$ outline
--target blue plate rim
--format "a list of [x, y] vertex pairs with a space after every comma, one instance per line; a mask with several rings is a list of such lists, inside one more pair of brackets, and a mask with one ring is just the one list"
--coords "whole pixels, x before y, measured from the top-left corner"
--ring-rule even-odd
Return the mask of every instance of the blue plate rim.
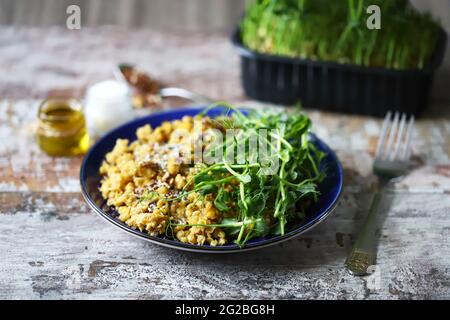
[[160, 237], [152, 236], [148, 234], [132, 228], [108, 214], [98, 207], [87, 190], [86, 181], [86, 168], [89, 160], [98, 146], [109, 137], [135, 122], [137, 122], [157, 116], [174, 113], [195, 112], [200, 113], [206, 107], [190, 106], [188, 107], [183, 107], [155, 112], [149, 115], [131, 120], [111, 130], [98, 140], [94, 144], [83, 158], [79, 174], [81, 190], [83, 197], [89, 206], [98, 215], [123, 231], [141, 239], [160, 245], [171, 248], [185, 251], [205, 253], [232, 253], [248, 251], [262, 248], [277, 244], [291, 239], [297, 237], [315, 227], [327, 218], [334, 210], [338, 204], [342, 195], [343, 185], [343, 170], [342, 165], [335, 153], [329, 146], [314, 134], [310, 133], [318, 143], [325, 147], [327, 154], [333, 158], [337, 168], [337, 174], [339, 182], [338, 189], [329, 206], [323, 211], [321, 215], [305, 224], [291, 230], [284, 235], [277, 236], [244, 245], [242, 248], [236, 245], [222, 246], [204, 246], [185, 243], [178, 241]]

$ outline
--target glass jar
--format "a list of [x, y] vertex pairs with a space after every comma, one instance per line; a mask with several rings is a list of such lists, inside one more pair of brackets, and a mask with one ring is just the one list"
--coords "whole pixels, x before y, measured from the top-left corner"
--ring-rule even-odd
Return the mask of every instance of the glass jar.
[[73, 156], [83, 154], [88, 150], [90, 142], [82, 106], [80, 102], [74, 99], [66, 99], [53, 98], [43, 101], [38, 110], [38, 125], [36, 133], [36, 137], [38, 145], [43, 151], [52, 156]]

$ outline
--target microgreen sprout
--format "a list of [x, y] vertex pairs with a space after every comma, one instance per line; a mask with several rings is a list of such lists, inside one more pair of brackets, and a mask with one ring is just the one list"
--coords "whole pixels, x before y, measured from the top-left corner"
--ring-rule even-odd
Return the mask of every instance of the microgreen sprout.
[[[420, 12], [411, 5], [408, 0], [340, 0], [336, 1], [324, 0], [255, 0], [247, 8], [246, 13], [241, 23], [241, 36], [245, 46], [258, 52], [311, 59], [395, 69], [421, 69], [426, 67], [437, 45], [439, 25], [429, 14]], [[377, 5], [381, 11], [381, 30], [367, 28], [367, 16], [366, 11], [369, 5]]]
[[[238, 138], [223, 142], [217, 147], [225, 150], [221, 162], [203, 166], [199, 166], [199, 170], [180, 194], [185, 195], [190, 192], [196, 192], [203, 195], [213, 194], [215, 209], [228, 214], [217, 224], [191, 224], [171, 223], [171, 227], [187, 227], [198, 226], [223, 228], [230, 238], [234, 238], [235, 243], [242, 246], [252, 238], [273, 235], [284, 235], [290, 223], [298, 222], [304, 216], [305, 202], [317, 200], [319, 182], [323, 179], [324, 173], [320, 164], [325, 155], [315, 147], [309, 139], [309, 130], [312, 123], [307, 116], [297, 111], [276, 113], [267, 111], [249, 111], [245, 113], [230, 104], [218, 103], [208, 108], [203, 114], [215, 107], [225, 108], [224, 115], [231, 117], [225, 121], [227, 128], [237, 129], [241, 133]], [[255, 135], [261, 142], [269, 144], [267, 148], [280, 163], [271, 174], [264, 173], [262, 159], [258, 159], [245, 148], [245, 163], [237, 163], [228, 157], [227, 150], [237, 149], [239, 144], [248, 145]], [[271, 133], [267, 138], [261, 134], [261, 128]], [[221, 121], [219, 116], [216, 121]]]

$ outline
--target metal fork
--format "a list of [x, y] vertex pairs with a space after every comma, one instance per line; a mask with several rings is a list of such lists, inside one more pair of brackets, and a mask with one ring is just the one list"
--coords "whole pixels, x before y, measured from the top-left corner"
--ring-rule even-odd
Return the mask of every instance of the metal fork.
[[408, 170], [411, 153], [411, 140], [414, 124], [414, 117], [410, 116], [408, 121], [408, 117], [404, 112], [400, 115], [399, 111], [393, 114], [390, 110], [386, 115], [382, 127], [376, 151], [375, 158], [373, 165], [373, 172], [377, 175], [379, 182], [367, 218], [345, 263], [346, 266], [351, 273], [355, 275], [364, 275], [368, 273], [368, 268], [375, 264], [376, 256], [376, 236], [378, 211], [384, 189], [389, 182], [393, 179], [404, 175]]

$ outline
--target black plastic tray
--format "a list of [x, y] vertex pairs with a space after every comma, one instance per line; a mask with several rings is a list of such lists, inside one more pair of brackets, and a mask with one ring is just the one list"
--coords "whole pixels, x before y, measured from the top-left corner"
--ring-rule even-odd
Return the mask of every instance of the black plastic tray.
[[300, 101], [304, 107], [347, 113], [369, 115], [383, 117], [388, 110], [394, 110], [403, 111], [417, 116], [427, 107], [435, 70], [441, 65], [444, 56], [447, 38], [445, 31], [441, 29], [437, 48], [428, 66], [421, 70], [397, 70], [336, 63], [262, 54], [252, 51], [242, 44], [239, 27], [232, 34], [232, 42], [239, 52], [241, 59], [241, 75], [243, 88], [248, 97], [261, 101], [285, 105], [293, 105]]

